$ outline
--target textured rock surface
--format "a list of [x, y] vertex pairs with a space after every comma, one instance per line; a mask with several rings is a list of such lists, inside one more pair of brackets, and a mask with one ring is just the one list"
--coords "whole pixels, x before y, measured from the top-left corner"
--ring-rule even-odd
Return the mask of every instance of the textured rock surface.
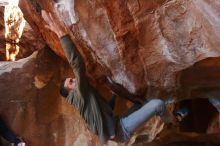
[[[20, 50], [16, 58], [19, 59], [26, 57], [30, 55], [36, 50], [38, 50], [44, 47], [45, 43], [45, 42], [42, 38], [39, 33], [35, 32], [30, 26], [28, 23], [26, 23], [24, 29], [22, 36], [19, 43]], [[0, 43], [1, 41], [0, 48], [0, 61], [6, 60], [6, 49], [5, 51], [6, 45], [5, 32], [4, 15], [4, 6], [1, 6], [0, 9]]]
[[84, 122], [79, 117], [79, 113], [73, 109], [70, 105], [59, 96], [59, 82], [64, 76], [71, 75], [71, 70], [67, 64], [56, 56], [53, 52], [48, 49], [44, 49], [39, 52], [36, 52], [29, 57], [15, 62], [0, 62], [0, 93], [1, 91], [0, 100], [0, 112], [2, 117], [13, 131], [27, 142], [27, 146], [49, 146], [47, 145], [61, 146], [80, 145], [78, 143], [85, 145], [98, 145], [98, 142], [94, 136], [85, 129]]
[[35, 0], [31, 1], [25, 0], [21, 0], [20, 5], [25, 17], [32, 27], [40, 32], [52, 49], [61, 56], [63, 56], [62, 50], [57, 42], [57, 37], [47, 29], [45, 27], [46, 24], [41, 16], [41, 9], [51, 13], [58, 23], [63, 20], [66, 27], [70, 29], [72, 34], [76, 37], [76, 42], [79, 46], [81, 52], [87, 62], [87, 67], [89, 75], [96, 79], [100, 79], [104, 76], [108, 76], [116, 83], [122, 86], [130, 93], [144, 97], [160, 96], [169, 94], [174, 92], [178, 86], [176, 75], [182, 70], [207, 57], [218, 57], [220, 54], [218, 47], [220, 44], [219, 40], [220, 34], [220, 18], [218, 14], [220, 5], [217, 0], [191, 0], [187, 1], [181, 0], [175, 0], [171, 1], [163, 0], [154, 1], [154, 0], [147, 1], [143, 0], [113, 1], [107, 1], [67, 0], [52, 1]]
[[[148, 98], [154, 96], [163, 98], [166, 95], [175, 95], [179, 99], [201, 97], [208, 97], [209, 94], [218, 95], [220, 74], [219, 58], [207, 58], [209, 57], [219, 57], [220, 18], [218, 14], [220, 11], [220, 4], [218, 0], [144, 0], [111, 1], [107, 0], [55, 0], [20, 0], [20, 6], [28, 22], [38, 36], [42, 36], [50, 46], [54, 52], [60, 56], [64, 57], [63, 52], [56, 35], [45, 27], [47, 25], [41, 16], [41, 10], [45, 10], [51, 14], [58, 22], [63, 21], [70, 34], [75, 36], [74, 40], [80, 50], [86, 63], [88, 77], [93, 84], [99, 88], [99, 91], [106, 92], [105, 87], [99, 87], [105, 85], [106, 77], [110, 77], [112, 81], [111, 86], [120, 86], [125, 96], [132, 94], [144, 98]], [[28, 59], [28, 63], [21, 68], [15, 69], [5, 73], [7, 69], [13, 68], [17, 65], [22, 64], [22, 60], [14, 64], [1, 65], [2, 70], [0, 89], [3, 97], [1, 99], [1, 110], [6, 120], [17, 133], [23, 136], [30, 146], [34, 145], [55, 145], [59, 146], [64, 145], [98, 145], [98, 141], [90, 133], [86, 131], [82, 120], [75, 111], [58, 96], [58, 82], [66, 71], [67, 67], [61, 67], [66, 63], [59, 63], [61, 62], [58, 56], [47, 56], [47, 52], [41, 51], [40, 55], [35, 59]], [[185, 144], [189, 141], [201, 144], [200, 138], [202, 138], [208, 141], [212, 141], [209, 135], [193, 135], [190, 133], [175, 133], [175, 130], [168, 134], [160, 135], [160, 139], [159, 144], [164, 143], [172, 145]], [[152, 140], [157, 133], [161, 128], [161, 123], [156, 119], [152, 119], [141, 132], [144, 139], [140, 139], [139, 144], [145, 144], [146, 140]], [[215, 118], [208, 128], [206, 133], [217, 133], [213, 129], [216, 125]], [[124, 104], [121, 98], [117, 104]], [[116, 110], [121, 112], [122, 105]], [[151, 145], [158, 145], [157, 140]], [[77, 124], [72, 122], [80, 120]], [[214, 135], [217, 140], [219, 135]], [[11, 82], [16, 82], [16, 84], [11, 84]], [[214, 139], [213, 142], [219, 144]], [[9, 103], [9, 106], [3, 106]], [[12, 89], [12, 93], [8, 88]], [[136, 142], [138, 145], [138, 138]]]
[[196, 98], [200, 97], [204, 98], [213, 97], [219, 97], [220, 92], [219, 80], [220, 82], [220, 57], [215, 57], [217, 58], [210, 58], [203, 60], [184, 70], [178, 75], [179, 81], [179, 91], [178, 95], [179, 99], [188, 98]]

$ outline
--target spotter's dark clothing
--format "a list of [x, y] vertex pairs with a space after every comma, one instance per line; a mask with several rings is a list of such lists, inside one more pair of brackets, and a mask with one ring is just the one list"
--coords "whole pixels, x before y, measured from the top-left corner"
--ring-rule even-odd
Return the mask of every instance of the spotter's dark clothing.
[[103, 97], [101, 97], [98, 93], [89, 83], [85, 75], [85, 66], [81, 56], [76, 47], [72, 42], [72, 41], [68, 35], [61, 37], [60, 41], [63, 48], [66, 56], [73, 69], [77, 81], [77, 85], [72, 93], [71, 91], [67, 97], [68, 102], [75, 106], [79, 111], [81, 116], [82, 116], [87, 124], [88, 128], [94, 133], [99, 136], [100, 139], [103, 145], [104, 144], [110, 139], [110, 136], [114, 136], [115, 134], [115, 120], [112, 116], [112, 108]]
[[4, 138], [11, 143], [14, 143], [14, 146], [17, 146], [19, 142], [20, 144], [21, 140], [17, 138], [15, 134], [11, 131], [8, 129], [6, 125], [2, 119], [0, 119], [0, 135]]

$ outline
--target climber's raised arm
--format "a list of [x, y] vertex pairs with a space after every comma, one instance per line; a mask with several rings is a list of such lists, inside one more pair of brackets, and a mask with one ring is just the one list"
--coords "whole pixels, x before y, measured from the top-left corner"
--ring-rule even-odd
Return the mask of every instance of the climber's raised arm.
[[49, 25], [45, 26], [51, 30], [51, 31], [55, 32], [60, 40], [60, 42], [67, 58], [72, 67], [76, 78], [79, 84], [83, 86], [86, 81], [85, 78], [85, 66], [82, 58], [80, 54], [72, 40], [63, 26], [55, 21], [52, 17], [51, 14], [46, 12], [47, 11], [42, 11], [42, 16], [47, 23]]

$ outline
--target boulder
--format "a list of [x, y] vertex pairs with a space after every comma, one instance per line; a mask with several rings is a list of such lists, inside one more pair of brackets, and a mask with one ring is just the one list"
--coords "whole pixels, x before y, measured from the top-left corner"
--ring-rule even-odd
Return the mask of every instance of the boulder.
[[72, 76], [72, 71], [68, 64], [57, 57], [49, 48], [44, 48], [28, 57], [14, 62], [1, 62], [0, 65], [0, 110], [1, 116], [13, 132], [24, 140], [28, 146], [38, 146], [36, 145], [45, 146], [52, 145], [56, 146], [85, 145], [97, 145], [100, 143], [95, 136], [89, 132], [85, 126], [84, 122], [80, 117], [78, 111], [77, 111], [59, 95], [59, 84], [61, 79], [67, 76]]
[[46, 1], [40, 0], [20, 0], [20, 6], [25, 18], [34, 30], [40, 32], [50, 47], [60, 56], [64, 56], [63, 52], [56, 35], [45, 27], [47, 24], [43, 19], [40, 12], [44, 10], [52, 15], [55, 20], [69, 30], [69, 34], [75, 36], [74, 42], [78, 47], [86, 63], [88, 76], [96, 81], [101, 81], [104, 85], [107, 81], [102, 79], [108, 77], [112, 86], [120, 86], [124, 92], [123, 96], [131, 94], [143, 98], [159, 97], [162, 98], [175, 94], [179, 86], [177, 77], [180, 72], [201, 60], [211, 57], [218, 57], [220, 53], [218, 46], [220, 45], [219, 39], [220, 37], [220, 18], [218, 14], [220, 5], [217, 0], [202, 0], [188, 1], [180, 0], [174, 1], [168, 0], [160, 0], [156, 1], [152, 0], [147, 1], [143, 0], [111, 1], [106, 0], [102, 1], [94, 0], [95, 1], [81, 0], [58, 0], [54, 1], [50, 0]]
[[[220, 18], [218, 14], [220, 10], [220, 3], [216, 0], [133, 0], [122, 1], [96, 0], [20, 0], [19, 6], [32, 30], [26, 33], [34, 32], [23, 39], [23, 45], [26, 50], [33, 46], [33, 51], [43, 47], [38, 45], [45, 40], [53, 52], [45, 48], [27, 58], [14, 62], [1, 62], [0, 71], [0, 90], [1, 94], [0, 109], [2, 115], [12, 130], [24, 138], [28, 145], [32, 146], [39, 145], [43, 146], [50, 145], [74, 145], [78, 146], [85, 145], [100, 145], [98, 139], [85, 128], [84, 121], [79, 117], [79, 113], [59, 96], [58, 89], [60, 80], [65, 76], [73, 75], [67, 63], [60, 59], [65, 57], [57, 36], [46, 27], [47, 23], [43, 19], [41, 14], [42, 10], [50, 13], [55, 20], [66, 28], [77, 46], [85, 62], [89, 81], [104, 95], [109, 95], [109, 88], [123, 97], [153, 98], [151, 97], [165, 98], [173, 95], [178, 101], [186, 99], [214, 96], [219, 96], [219, 75], [220, 67], [219, 63], [220, 55], [219, 45], [220, 31]], [[212, 128], [216, 126], [216, 118], [212, 120], [206, 130], [201, 134], [189, 132], [190, 133], [172, 131], [172, 129], [164, 129], [160, 136], [156, 136], [163, 128], [163, 124], [157, 117], [148, 122], [131, 140], [128, 145], [135, 143], [147, 144], [153, 140], [152, 145], [165, 144], [169, 145], [192, 144], [207, 144], [207, 141], [218, 144], [218, 133]], [[120, 98], [117, 102], [116, 112], [120, 113], [129, 107], [129, 103]], [[110, 143], [109, 145], [124, 145], [122, 144]], [[197, 101], [193, 105], [197, 107]]]

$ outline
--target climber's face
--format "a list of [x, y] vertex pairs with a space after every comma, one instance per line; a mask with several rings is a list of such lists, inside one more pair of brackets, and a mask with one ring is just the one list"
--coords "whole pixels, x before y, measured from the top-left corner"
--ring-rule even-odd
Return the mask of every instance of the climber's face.
[[69, 91], [73, 91], [75, 89], [76, 83], [76, 79], [72, 78], [66, 78], [64, 85], [65, 88]]

